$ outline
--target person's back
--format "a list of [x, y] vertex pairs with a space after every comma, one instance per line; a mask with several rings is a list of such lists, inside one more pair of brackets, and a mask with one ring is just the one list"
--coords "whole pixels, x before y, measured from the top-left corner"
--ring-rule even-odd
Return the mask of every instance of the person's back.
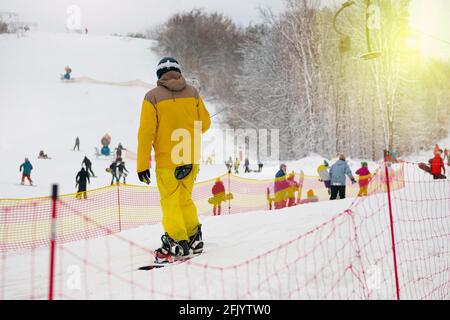
[[345, 186], [346, 184], [346, 176], [348, 176], [351, 180], [352, 176], [351, 171], [346, 161], [342, 160], [338, 160], [337, 162], [332, 165], [330, 171], [330, 175], [331, 185], [334, 186]]
[[371, 177], [372, 176], [368, 168], [368, 166], [367, 162], [362, 162], [361, 164], [362, 166], [354, 173], [359, 176], [358, 183], [359, 181], [359, 186], [360, 188], [358, 193], [358, 197], [367, 196], [368, 194], [368, 188]]
[[326, 166], [323, 164], [317, 168], [317, 171], [319, 175], [321, 181], [329, 181], [330, 179], [330, 174], [329, 174], [327, 166]]
[[125, 173], [123, 172], [128, 172], [128, 171], [125, 166], [125, 163], [123, 162], [121, 162], [118, 167], [119, 172], [121, 175]]
[[79, 171], [76, 178], [78, 184], [83, 185], [87, 185], [87, 184], [89, 181], [89, 176], [87, 172], [83, 167], [82, 170]]
[[340, 199], [344, 199], [346, 195], [346, 175], [351, 179], [352, 183], [357, 183], [353, 176], [349, 166], [345, 160], [345, 156], [341, 154], [338, 161], [331, 166], [330, 171], [330, 176], [331, 192], [330, 200], [334, 200], [337, 199], [337, 195], [339, 194]]
[[225, 188], [224, 185], [222, 181], [217, 181], [214, 185], [212, 189], [212, 193], [213, 195], [217, 195], [225, 192]]
[[117, 169], [117, 164], [118, 163], [115, 162], [111, 163], [111, 164], [109, 168], [111, 169], [111, 171], [115, 173]]
[[364, 165], [356, 171], [355, 174], [359, 176], [359, 185], [362, 186], [367, 186], [369, 183], [369, 179], [370, 181], [371, 174], [367, 166], [368, 165]]
[[26, 175], [30, 175], [33, 168], [33, 167], [30, 161], [29, 160], [25, 160], [25, 161], [20, 167], [22, 171], [23, 168], [23, 174]]
[[82, 165], [83, 163], [87, 169], [88, 168], [92, 166], [92, 164], [90, 160], [86, 157], [83, 159]]
[[[155, 150], [155, 158], [158, 168], [174, 168], [181, 165], [194, 164], [198, 164], [200, 158], [199, 149], [195, 150], [194, 123], [201, 120], [200, 133], [204, 133], [210, 126], [209, 114], [204, 105], [197, 91], [194, 87], [187, 85], [185, 80], [180, 73], [173, 71], [164, 74], [158, 82], [158, 86], [147, 93], [144, 100], [141, 117], [141, 127], [139, 131], [139, 139], [141, 142], [138, 149], [138, 170], [141, 171], [148, 166], [148, 155], [150, 155], [151, 147], [150, 140], [153, 142]], [[172, 150], [179, 148], [179, 139], [184, 132], [189, 133], [190, 145], [190, 155], [181, 157], [180, 159], [172, 159]], [[173, 141], [172, 134], [179, 132], [181, 136]], [[193, 154], [196, 150], [198, 154]]]
[[440, 154], [440, 152], [437, 152], [434, 157], [430, 162], [431, 166], [431, 173], [436, 176], [439, 175], [441, 175], [443, 171], [445, 174], [445, 166]]

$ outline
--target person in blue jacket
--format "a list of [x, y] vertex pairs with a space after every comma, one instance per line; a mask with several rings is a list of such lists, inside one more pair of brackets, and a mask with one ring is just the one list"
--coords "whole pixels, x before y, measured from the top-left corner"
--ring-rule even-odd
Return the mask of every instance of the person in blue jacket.
[[351, 170], [346, 161], [345, 155], [341, 154], [338, 161], [332, 165], [330, 170], [331, 186], [331, 195], [330, 200], [336, 200], [339, 193], [340, 199], [345, 199], [346, 193], [346, 176], [348, 176], [352, 183], [356, 183], [356, 181], [352, 174]]
[[63, 75], [63, 79], [65, 80], [69, 80], [71, 79], [71, 75], [72, 69], [68, 66], [65, 67], [65, 72], [67, 72]]
[[25, 179], [26, 177], [31, 185], [33, 185], [33, 181], [31, 179], [31, 172], [33, 169], [33, 167], [28, 158], [25, 158], [25, 162], [22, 164], [21, 165], [19, 169], [21, 173], [23, 169], [21, 184], [22, 185], [24, 185]]

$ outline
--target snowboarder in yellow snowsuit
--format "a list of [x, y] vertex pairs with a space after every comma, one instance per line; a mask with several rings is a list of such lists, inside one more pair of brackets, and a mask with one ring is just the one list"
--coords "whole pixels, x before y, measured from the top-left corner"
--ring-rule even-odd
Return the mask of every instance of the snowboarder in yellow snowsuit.
[[160, 193], [162, 212], [162, 223], [166, 233], [162, 237], [162, 247], [155, 251], [156, 262], [172, 262], [174, 256], [187, 255], [201, 252], [203, 248], [201, 229], [197, 214], [197, 210], [192, 198], [193, 185], [199, 170], [201, 135], [210, 128], [210, 116], [197, 90], [193, 87], [187, 84], [181, 73], [181, 67], [175, 58], [165, 57], [159, 63], [157, 69], [158, 82], [156, 87], [147, 93], [142, 104], [139, 133], [138, 134], [137, 169], [140, 181], [150, 184], [150, 157], [152, 146], [155, 152], [157, 185]]

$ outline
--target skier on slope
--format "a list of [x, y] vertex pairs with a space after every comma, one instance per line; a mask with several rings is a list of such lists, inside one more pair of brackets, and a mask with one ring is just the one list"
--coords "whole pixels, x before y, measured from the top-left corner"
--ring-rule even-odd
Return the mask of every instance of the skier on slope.
[[78, 151], [80, 150], [80, 141], [79, 137], [76, 137], [75, 144], [73, 150], [74, 152], [77, 147]]
[[126, 150], [127, 149], [123, 147], [121, 143], [119, 143], [118, 147], [116, 149], [116, 159], [117, 161], [121, 161], [122, 159], [122, 151]]
[[[146, 94], [142, 106], [138, 136], [137, 169], [139, 179], [146, 184], [150, 184], [150, 157], [152, 146], [155, 150], [156, 164], [156, 178], [161, 200], [161, 205], [163, 214], [162, 221], [165, 233], [161, 238], [162, 246], [155, 251], [155, 263], [162, 263], [172, 262], [177, 256], [187, 256], [191, 253], [201, 253], [203, 249], [201, 226], [198, 219], [196, 206], [192, 200], [192, 193], [194, 182], [199, 171], [200, 149], [193, 145], [198, 142], [194, 137], [194, 131], [205, 133], [209, 128], [211, 123], [209, 113], [195, 88], [187, 84], [181, 72], [181, 66], [175, 58], [167, 57], [161, 59], [157, 67], [158, 86]], [[173, 141], [172, 136], [174, 132], [185, 133], [181, 141]]]
[[89, 158], [86, 157], [88, 156], [85, 156], [82, 162], [82, 167], [84, 164], [87, 173], [91, 175], [92, 177], [96, 177], [92, 169], [92, 163]]
[[66, 72], [63, 76], [63, 80], [69, 80], [71, 79], [71, 75], [72, 69], [68, 66], [65, 67], [65, 72]]
[[353, 184], [357, 182], [356, 181], [352, 174], [351, 170], [346, 161], [345, 155], [341, 154], [338, 161], [332, 165], [330, 170], [331, 186], [331, 195], [330, 200], [336, 200], [339, 193], [340, 199], [345, 199], [346, 193], [346, 175], [350, 178]]
[[33, 182], [31, 179], [31, 172], [33, 169], [33, 167], [28, 158], [25, 158], [24, 164], [23, 162], [21, 165], [19, 169], [21, 173], [23, 169], [21, 184], [22, 185], [24, 185], [25, 179], [26, 177], [32, 187], [33, 183]]
[[251, 171], [249, 167], [250, 165], [249, 159], [247, 158], [246, 157], [244, 165], [245, 169], [245, 173], [250, 173]]
[[43, 150], [40, 150], [38, 157], [38, 159], [45, 159], [43, 160], [51, 159]]
[[240, 162], [238, 158], [236, 157], [234, 164], [234, 168], [235, 174], [239, 174], [239, 170]]
[[120, 161], [117, 167], [119, 173], [118, 178], [119, 183], [120, 181], [120, 180], [123, 176], [123, 183], [126, 184], [126, 179], [128, 171], [125, 166], [125, 162], [121, 161]]
[[85, 200], [86, 198], [87, 200], [87, 183], [90, 183], [89, 175], [87, 171], [86, 171], [84, 167], [82, 167], [80, 171], [77, 174], [76, 179], [76, 183], [78, 187], [78, 190], [76, 196], [77, 199], [81, 199], [83, 196]]
[[445, 165], [443, 160], [441, 156], [443, 150], [439, 149], [435, 154], [434, 158], [429, 160], [429, 161], [431, 168], [431, 173], [433, 177], [435, 180], [440, 179], [445, 179], [446, 177], [444, 176], [446, 172]]
[[228, 160], [228, 161], [225, 162], [225, 164], [227, 168], [228, 173], [231, 173], [232, 168], [233, 164], [233, 162], [231, 156], [230, 156]]
[[258, 171], [259, 173], [262, 172], [263, 164], [261, 160], [259, 160], [258, 163]]
[[105, 170], [110, 173], [111, 173], [112, 177], [111, 184], [110, 183], [111, 187], [114, 183], [115, 182], [119, 183], [119, 179], [117, 175], [118, 164], [117, 161], [113, 161], [110, 166]]

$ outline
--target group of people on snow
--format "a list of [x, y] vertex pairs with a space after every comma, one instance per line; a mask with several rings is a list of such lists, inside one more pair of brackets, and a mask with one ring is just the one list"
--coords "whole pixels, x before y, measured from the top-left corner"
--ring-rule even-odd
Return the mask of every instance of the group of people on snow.
[[[270, 197], [270, 189], [267, 190], [267, 198], [271, 209], [273, 201], [275, 210], [296, 205], [310, 203], [320, 201], [312, 188], [306, 192], [307, 196], [305, 199], [301, 199], [301, 191], [304, 180], [304, 176], [303, 171], [300, 175], [300, 181], [295, 181], [295, 172], [287, 173], [287, 166], [283, 163], [275, 176], [274, 187], [274, 198]], [[346, 195], [346, 178], [348, 177], [353, 184], [357, 182], [346, 160], [345, 155], [341, 154], [336, 162], [330, 167], [329, 162], [325, 160], [322, 164], [317, 167], [317, 172], [319, 175], [319, 181], [323, 182], [327, 190], [331, 200], [341, 199], [345, 199]], [[358, 197], [363, 197], [368, 195], [368, 187], [372, 175], [369, 170], [367, 162], [362, 162], [360, 168], [354, 173], [359, 176], [359, 188]], [[295, 195], [298, 191], [297, 201]]]
[[[239, 174], [239, 170], [241, 163], [237, 156], [233, 162], [231, 155], [227, 161], [225, 161], [225, 165], [227, 168], [228, 173], [232, 173], [231, 172], [234, 167], [234, 172], [235, 174]], [[256, 170], [251, 170], [250, 167], [250, 162], [248, 158], [245, 158], [244, 165], [243, 165], [245, 174], [246, 173], [255, 172], [261, 172], [263, 167], [263, 163], [260, 161], [258, 161], [258, 169]]]

